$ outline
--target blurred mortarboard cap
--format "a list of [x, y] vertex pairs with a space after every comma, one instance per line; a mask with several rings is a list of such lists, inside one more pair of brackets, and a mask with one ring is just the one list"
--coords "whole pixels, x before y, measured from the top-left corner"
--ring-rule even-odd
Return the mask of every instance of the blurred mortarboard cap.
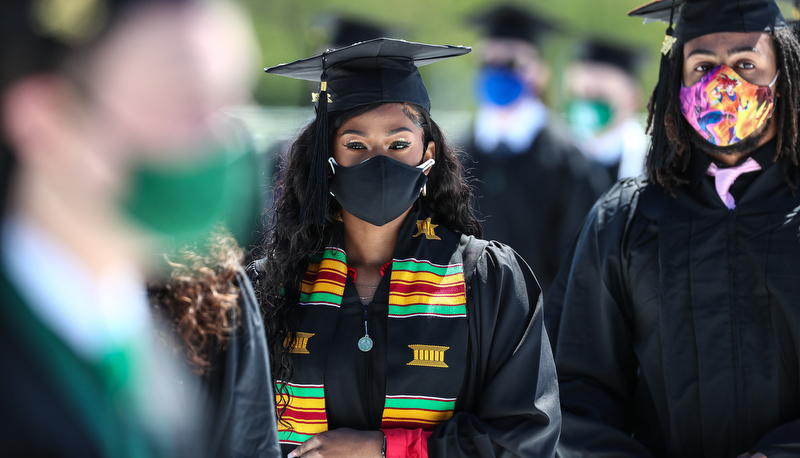
[[417, 67], [469, 53], [472, 48], [460, 46], [445, 46], [410, 42], [397, 39], [379, 38], [324, 52], [319, 55], [264, 69], [267, 73], [305, 80], [320, 82], [320, 92], [311, 97], [317, 105], [316, 130], [311, 162], [311, 169], [301, 215], [304, 224], [320, 226], [325, 223], [327, 207], [327, 193], [328, 124], [327, 111], [335, 112], [377, 103], [394, 102], [406, 102], [418, 105], [430, 112], [430, 99]]
[[384, 27], [376, 23], [359, 18], [332, 13], [327, 13], [319, 16], [317, 20], [318, 23], [324, 31], [327, 38], [326, 44], [331, 48], [341, 48], [353, 44], [378, 38], [385, 37], [390, 35], [389, 31]]
[[0, 0], [0, 86], [5, 86], [14, 80], [32, 73], [54, 71], [70, 52], [97, 39], [116, 22], [124, 18], [127, 11], [138, 4], [160, 1], [160, 3], [178, 3], [182, 0]]
[[[138, 3], [154, 3], [158, 0], [3, 0], [0, 4], [0, 37], [19, 37], [24, 35], [50, 39], [72, 47], [85, 43], [96, 36], [127, 9]], [[180, 0], [163, 0], [159, 3], [175, 3]]]
[[636, 73], [639, 65], [643, 58], [643, 51], [629, 46], [595, 38], [587, 38], [577, 48], [576, 59], [581, 61], [598, 62], [613, 65], [632, 75]]
[[674, 4], [675, 32], [676, 44], [681, 45], [692, 39], [708, 34], [724, 32], [767, 32], [788, 26], [775, 0], [656, 0], [630, 11], [628, 15], [636, 17], [642, 17], [648, 20], [660, 20], [669, 23]]
[[469, 19], [471, 23], [482, 28], [486, 36], [492, 38], [504, 38], [519, 39], [537, 45], [546, 34], [558, 31], [559, 27], [555, 25], [554, 21], [543, 17], [529, 10], [510, 4], [501, 4], [474, 15]]

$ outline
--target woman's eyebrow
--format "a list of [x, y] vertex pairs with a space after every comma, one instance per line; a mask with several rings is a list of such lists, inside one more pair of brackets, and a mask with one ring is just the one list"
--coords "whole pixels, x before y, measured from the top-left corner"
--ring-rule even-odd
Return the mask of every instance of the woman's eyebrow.
[[346, 135], [351, 134], [364, 137], [368, 137], [370, 136], [366, 133], [362, 131], [352, 129], [342, 132], [341, 136], [339, 137]]
[[401, 132], [408, 132], [412, 133], [414, 132], [410, 129], [406, 127], [400, 127], [387, 132], [386, 137], [392, 136]]

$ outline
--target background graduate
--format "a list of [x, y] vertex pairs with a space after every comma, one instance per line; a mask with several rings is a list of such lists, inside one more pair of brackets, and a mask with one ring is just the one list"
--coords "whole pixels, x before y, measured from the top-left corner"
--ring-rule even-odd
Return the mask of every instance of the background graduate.
[[469, 52], [469, 48], [421, 44], [389, 39], [377, 39], [269, 69], [271, 73], [320, 82], [316, 118], [292, 144], [278, 190], [271, 235], [257, 269], [277, 392], [280, 440], [289, 456], [389, 457], [414, 456], [553, 456], [560, 424], [554, 368], [542, 320], [539, 287], [530, 269], [508, 246], [475, 238], [482, 232], [470, 206], [471, 193], [459, 160], [430, 116], [430, 100], [416, 67]]
[[798, 110], [800, 106], [800, 47], [773, 0], [725, 0], [675, 1], [669, 0], [648, 4], [629, 14], [677, 22], [664, 46], [660, 77], [648, 110], [652, 144], [647, 159], [647, 175], [620, 182], [593, 208], [565, 267], [561, 270], [546, 305], [548, 331], [554, 343], [564, 419], [559, 456], [628, 456], [795, 457], [800, 447], [800, 278], [796, 264], [800, 251], [798, 207]]
[[568, 249], [584, 218], [594, 202], [611, 184], [602, 169], [593, 166], [581, 153], [571, 138], [568, 130], [557, 122], [542, 100], [550, 75], [550, 69], [542, 54], [541, 45], [544, 37], [554, 30], [551, 20], [541, 18], [529, 10], [516, 6], [503, 4], [475, 14], [474, 22], [486, 35], [476, 48], [479, 54], [480, 68], [477, 78], [478, 107], [470, 140], [465, 148], [471, 159], [466, 163], [476, 178], [477, 208], [481, 216], [486, 238], [509, 244], [529, 263], [545, 293], [549, 289], [562, 257]]
[[635, 116], [642, 103], [642, 92], [636, 76], [641, 59], [640, 52], [632, 47], [595, 38], [583, 40], [578, 49], [575, 59], [567, 73], [567, 85], [570, 101], [567, 106], [566, 115], [571, 130], [583, 153], [607, 172], [612, 183], [619, 179], [637, 176], [644, 171], [648, 140], [643, 127]]

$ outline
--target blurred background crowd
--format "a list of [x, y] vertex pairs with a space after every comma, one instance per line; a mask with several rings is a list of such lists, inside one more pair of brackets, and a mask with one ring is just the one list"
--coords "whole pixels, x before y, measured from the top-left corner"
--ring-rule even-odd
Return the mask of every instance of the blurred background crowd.
[[[473, 46], [477, 52], [486, 31], [475, 22], [500, 3], [490, 0], [452, 1], [433, 1], [413, 0], [391, 7], [364, 0], [326, 0], [311, 2], [274, 1], [264, 2], [251, 0], [244, 2], [250, 12], [260, 46], [263, 67], [294, 60], [299, 56], [310, 55], [332, 44], [341, 33], [344, 42], [348, 28], [356, 37], [365, 36], [355, 28], [367, 24], [386, 36], [421, 42]], [[636, 114], [642, 112], [657, 77], [658, 51], [664, 36], [660, 26], [641, 27], [641, 20], [627, 17], [626, 13], [640, 3], [635, 0], [570, 0], [559, 2], [530, 0], [503, 3], [513, 5], [536, 16], [540, 22], [532, 25], [537, 51], [550, 70], [549, 83], [543, 86], [542, 100], [559, 114], [566, 112], [570, 99], [570, 88], [567, 76], [572, 63], [579, 56], [582, 43], [588, 39], [598, 39], [617, 48], [624, 55], [619, 58], [631, 73], [634, 84], [649, 91], [635, 105]], [[294, 80], [263, 77], [258, 80], [254, 95], [261, 109], [254, 112], [247, 110], [236, 111], [253, 127], [259, 146], [267, 149], [272, 143], [290, 138], [309, 118], [309, 85]], [[460, 140], [467, 132], [477, 105], [477, 79], [481, 56], [476, 52], [449, 64], [421, 69], [433, 101], [433, 113], [453, 139]]]

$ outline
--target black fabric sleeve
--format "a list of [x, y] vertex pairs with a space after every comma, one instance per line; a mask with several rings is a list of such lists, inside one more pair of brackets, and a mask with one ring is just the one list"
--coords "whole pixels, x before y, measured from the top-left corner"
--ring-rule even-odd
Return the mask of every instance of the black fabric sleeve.
[[530, 269], [512, 249], [496, 242], [490, 242], [478, 260], [468, 285], [469, 363], [464, 386], [457, 402], [454, 416], [435, 430], [428, 441], [429, 457], [542, 457], [553, 456], [560, 429], [561, 418], [558, 403], [558, 387], [549, 341], [544, 330], [540, 288]]
[[551, 336], [558, 373], [563, 420], [562, 433], [558, 448], [558, 457], [648, 457], [652, 454], [632, 437], [634, 426], [634, 395], [638, 363], [633, 350], [633, 331], [630, 314], [626, 311], [625, 258], [622, 242], [631, 209], [630, 193], [623, 189], [624, 184], [619, 184], [597, 203], [587, 217], [579, 237], [574, 244], [562, 267], [545, 304], [547, 329]]
[[216, 456], [245, 457], [281, 457], [281, 452], [278, 441], [275, 413], [275, 402], [263, 322], [259, 310], [251, 284], [244, 273], [236, 276], [240, 287], [239, 305], [241, 312], [238, 321], [238, 326], [232, 335], [222, 359], [220, 370], [222, 371], [218, 397], [217, 416], [212, 434], [222, 434], [215, 447], [219, 452]]
[[800, 453], [800, 418], [780, 426], [773, 430], [760, 440], [754, 450], [760, 452], [769, 458], [784, 458], [797, 457]]

